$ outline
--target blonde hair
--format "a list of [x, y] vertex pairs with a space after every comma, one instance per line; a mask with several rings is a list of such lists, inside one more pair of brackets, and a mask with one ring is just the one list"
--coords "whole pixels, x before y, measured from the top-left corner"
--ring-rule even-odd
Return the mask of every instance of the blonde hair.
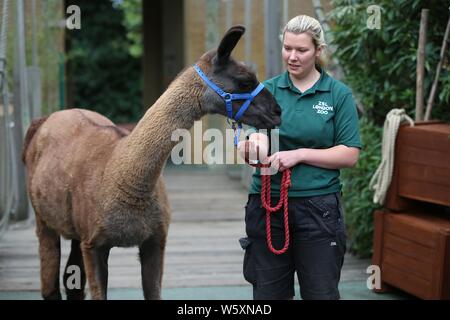
[[326, 43], [323, 30], [318, 20], [309, 16], [305, 15], [298, 15], [290, 20], [285, 26], [279, 40], [284, 41], [284, 37], [286, 32], [288, 32], [296, 34], [307, 33], [311, 36], [316, 49], [320, 47], [325, 47]]

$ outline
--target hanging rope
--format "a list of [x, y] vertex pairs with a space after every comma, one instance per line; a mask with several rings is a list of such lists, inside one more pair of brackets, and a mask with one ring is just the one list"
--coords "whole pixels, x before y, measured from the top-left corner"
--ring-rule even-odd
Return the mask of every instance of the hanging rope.
[[393, 109], [387, 114], [383, 129], [381, 162], [374, 175], [373, 175], [369, 184], [369, 188], [374, 190], [373, 202], [383, 205], [385, 200], [387, 191], [391, 182], [394, 164], [395, 142], [399, 126], [404, 121], [408, 121], [412, 127], [414, 125], [414, 121], [406, 114], [404, 109]]
[[[290, 239], [288, 216], [288, 191], [291, 185], [291, 169], [286, 169], [283, 173], [280, 188], [280, 196], [278, 204], [274, 207], [271, 206], [271, 176], [267, 174], [261, 174], [262, 179], [261, 194], [261, 201], [263, 206], [266, 210], [266, 238], [268, 247], [271, 252], [278, 255], [285, 253], [288, 250]], [[273, 248], [271, 233], [271, 222], [270, 215], [280, 210], [283, 206], [283, 211], [284, 217], [283, 217], [285, 233], [285, 242], [283, 248], [277, 249]], [[249, 159], [246, 155], [245, 159], [246, 163], [254, 167], [261, 168], [270, 168], [270, 164], [261, 164], [263, 163], [254, 164], [249, 162]], [[245, 143], [245, 154], [249, 155], [249, 148], [248, 143]]]
[[[290, 240], [289, 228], [288, 215], [288, 190], [291, 185], [291, 169], [286, 169], [283, 173], [282, 177], [282, 181], [280, 187], [280, 198], [278, 204], [274, 207], [271, 206], [271, 175], [262, 175], [261, 199], [263, 207], [266, 209], [266, 232], [267, 244], [271, 252], [275, 254], [281, 254], [285, 253], [288, 249]], [[282, 206], [283, 208], [284, 217], [283, 217], [285, 232], [285, 242], [283, 248], [278, 250], [274, 248], [272, 244], [271, 229], [271, 224], [270, 215], [281, 209]]]

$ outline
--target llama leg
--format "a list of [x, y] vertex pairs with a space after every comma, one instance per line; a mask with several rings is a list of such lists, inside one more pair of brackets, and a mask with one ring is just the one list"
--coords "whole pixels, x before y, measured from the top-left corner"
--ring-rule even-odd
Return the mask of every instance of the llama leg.
[[72, 240], [71, 245], [71, 251], [66, 265], [64, 274], [63, 278], [64, 284], [66, 291], [67, 300], [83, 300], [85, 297], [85, 290], [86, 278], [83, 260], [81, 251], [80, 246], [80, 242], [77, 240]]
[[144, 241], [139, 248], [139, 252], [141, 263], [141, 269], [142, 283], [144, 294], [144, 298], [148, 300], [161, 299], [161, 291], [165, 248], [166, 240], [166, 234], [163, 235], [153, 236]]
[[91, 296], [92, 299], [97, 300], [107, 299], [108, 268], [108, 260], [110, 248], [104, 247], [94, 247], [91, 245], [82, 242], [81, 247], [85, 269], [86, 275], [88, 280]]
[[62, 299], [59, 286], [60, 264], [60, 236], [53, 230], [46, 226], [46, 224], [36, 214], [36, 231], [39, 241], [40, 268], [41, 280], [41, 291], [42, 297], [46, 300], [60, 300]]

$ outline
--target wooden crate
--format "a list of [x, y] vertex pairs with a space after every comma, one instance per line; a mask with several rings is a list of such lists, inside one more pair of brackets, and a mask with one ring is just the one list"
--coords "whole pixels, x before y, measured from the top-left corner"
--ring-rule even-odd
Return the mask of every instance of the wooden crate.
[[395, 287], [423, 299], [450, 299], [450, 219], [443, 215], [438, 216], [428, 213], [401, 213], [374, 211], [374, 245], [372, 263], [379, 266], [381, 271], [382, 288], [377, 292], [383, 292], [387, 285]]
[[390, 187], [388, 191], [386, 201], [384, 206], [390, 210], [399, 211], [409, 210], [417, 205], [417, 200], [446, 206], [450, 206], [450, 125], [443, 123], [430, 123], [424, 122], [412, 127], [404, 125], [399, 128], [396, 143], [394, 171]]

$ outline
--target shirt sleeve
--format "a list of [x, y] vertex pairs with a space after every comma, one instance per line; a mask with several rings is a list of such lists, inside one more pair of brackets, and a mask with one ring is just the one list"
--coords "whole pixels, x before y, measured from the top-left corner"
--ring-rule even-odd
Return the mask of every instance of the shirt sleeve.
[[359, 131], [359, 122], [356, 104], [353, 97], [352, 93], [347, 93], [340, 99], [336, 107], [335, 124], [335, 145], [344, 145], [348, 147], [353, 147], [362, 148]]

